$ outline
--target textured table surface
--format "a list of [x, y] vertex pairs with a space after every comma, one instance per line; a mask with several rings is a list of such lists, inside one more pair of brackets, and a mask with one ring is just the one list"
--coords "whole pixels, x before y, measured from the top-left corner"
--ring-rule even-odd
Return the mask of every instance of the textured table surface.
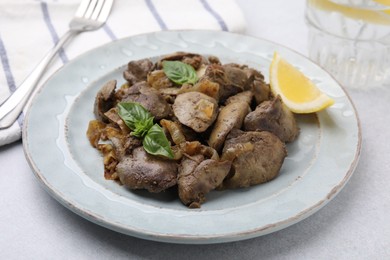
[[[117, 233], [91, 223], [68, 210], [47, 194], [35, 178], [25, 160], [21, 142], [14, 143], [0, 148], [0, 208], [0, 259], [7, 259], [390, 259], [390, 168], [390, 114], [386, 109], [390, 109], [390, 85], [388, 88], [376, 89], [368, 91], [348, 90], [360, 117], [363, 138], [361, 156], [354, 174], [343, 190], [328, 204], [318, 212], [303, 221], [278, 232], [253, 239], [225, 244], [203, 245], [176, 245], [142, 240]], [[246, 34], [271, 40], [307, 55], [307, 29], [303, 18], [304, 8], [304, 0], [287, 1], [281, 0], [265, 1], [239, 0], [248, 24]]]

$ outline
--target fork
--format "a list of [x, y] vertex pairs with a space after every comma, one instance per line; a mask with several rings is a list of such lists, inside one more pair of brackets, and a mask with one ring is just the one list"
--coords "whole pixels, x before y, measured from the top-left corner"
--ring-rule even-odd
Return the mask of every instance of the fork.
[[73, 37], [81, 32], [95, 30], [101, 27], [106, 21], [110, 13], [113, 4], [113, 0], [82, 0], [77, 10], [75, 15], [69, 24], [69, 29], [59, 40], [53, 48], [41, 61], [37, 66], [27, 77], [23, 82], [0, 106], [0, 129], [8, 128], [15, 122], [32, 95], [38, 83], [46, 68], [60, 48]]

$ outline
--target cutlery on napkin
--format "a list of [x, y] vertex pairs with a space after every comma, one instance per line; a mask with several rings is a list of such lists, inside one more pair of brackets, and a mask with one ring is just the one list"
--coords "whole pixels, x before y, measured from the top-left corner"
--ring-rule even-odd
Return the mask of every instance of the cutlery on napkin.
[[[161, 1], [153, 0], [115, 0], [110, 17], [105, 26], [97, 31], [85, 33], [77, 37], [71, 44], [67, 45], [59, 52], [58, 56], [49, 67], [41, 80], [40, 85], [61, 66], [84, 52], [116, 39], [138, 34], [161, 30], [194, 29], [221, 30], [235, 32], [245, 32], [245, 22], [242, 12], [234, 0], [167, 0]], [[67, 29], [68, 24], [79, 4], [76, 0], [50, 0], [45, 1], [25, 0], [3, 0], [0, 4], [0, 56], [1, 63], [0, 70], [0, 104], [4, 101], [16, 88]], [[24, 114], [22, 113], [17, 121], [9, 128], [0, 130], [0, 146], [20, 140]]]

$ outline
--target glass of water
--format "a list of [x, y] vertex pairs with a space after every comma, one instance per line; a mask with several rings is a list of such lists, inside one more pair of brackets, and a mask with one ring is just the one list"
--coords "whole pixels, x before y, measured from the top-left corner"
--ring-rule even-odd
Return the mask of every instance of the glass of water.
[[390, 0], [307, 0], [306, 9], [306, 19], [309, 30], [309, 55], [311, 59], [315, 61], [329, 72], [343, 85], [349, 88], [362, 89], [390, 85]]

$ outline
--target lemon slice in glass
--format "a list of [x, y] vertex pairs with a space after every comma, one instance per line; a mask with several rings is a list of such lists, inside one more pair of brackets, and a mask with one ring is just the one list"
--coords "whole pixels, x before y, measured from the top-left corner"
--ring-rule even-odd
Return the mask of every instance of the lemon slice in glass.
[[301, 72], [282, 58], [275, 51], [270, 68], [270, 84], [272, 92], [276, 95], [280, 95], [283, 102], [293, 113], [311, 113], [319, 111], [334, 104], [334, 100], [318, 89], [316, 85]]
[[387, 6], [390, 6], [390, 0], [373, 0], [379, 4], [383, 7], [378, 9], [363, 8], [358, 6], [354, 7], [353, 5], [349, 6], [346, 4], [338, 4], [337, 1], [331, 0], [308, 0], [309, 4], [319, 9], [326, 11], [336, 12], [344, 15], [345, 16], [353, 19], [371, 23], [386, 25], [390, 25], [390, 8]]

